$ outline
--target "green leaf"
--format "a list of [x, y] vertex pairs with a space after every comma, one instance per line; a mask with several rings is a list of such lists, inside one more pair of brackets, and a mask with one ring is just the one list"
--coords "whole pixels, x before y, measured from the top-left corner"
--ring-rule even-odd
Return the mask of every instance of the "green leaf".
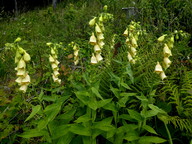
[[151, 133], [154, 134], [158, 135], [155, 130], [151, 127], [147, 125], [143, 126], [142, 128]]
[[122, 82], [121, 81], [120, 85], [127, 89], [131, 90], [131, 89], [126, 83]]
[[60, 125], [62, 126], [55, 127], [52, 133], [52, 139], [56, 139], [61, 137], [67, 134], [68, 134], [69, 130], [69, 126], [67, 125]]
[[139, 139], [140, 138], [138, 132], [134, 130], [129, 130], [128, 128], [128, 132], [127, 130], [125, 137], [123, 138], [126, 139], [128, 141], [134, 141]]
[[91, 136], [91, 132], [89, 128], [87, 127], [82, 126], [84, 125], [78, 124], [72, 124], [70, 128], [69, 129], [72, 133], [85, 136]]
[[140, 116], [140, 112], [139, 114], [138, 112], [134, 110], [128, 109], [128, 113], [130, 114], [131, 118], [132, 118], [138, 121], [139, 122], [143, 121], [143, 119], [141, 115]]
[[97, 122], [94, 123], [93, 126], [95, 129], [99, 129], [105, 131], [110, 131], [115, 129], [115, 127], [111, 125], [111, 124], [113, 117], [108, 117], [110, 118], [107, 118], [101, 121]]
[[122, 92], [124, 93], [120, 93], [120, 96], [130, 97], [131, 96], [136, 96], [138, 94], [136, 93], [128, 93]]
[[86, 105], [89, 103], [89, 99], [90, 95], [87, 91], [79, 91], [75, 92], [75, 93], [78, 99]]
[[47, 131], [44, 130], [33, 129], [29, 130], [25, 132], [18, 136], [25, 138], [38, 137], [43, 136], [47, 134]]
[[159, 137], [153, 136], [142, 136], [144, 137], [140, 137], [139, 142], [139, 144], [145, 144], [158, 143], [163, 143], [167, 141], [168, 140], [163, 139]]
[[131, 82], [134, 83], [134, 81], [133, 72], [130, 64], [128, 64], [128, 66], [126, 68], [126, 72], [125, 73], [129, 75]]
[[103, 100], [103, 98], [100, 94], [98, 90], [94, 87], [91, 88], [91, 89], [94, 94], [99, 98]]
[[48, 122], [52, 121], [57, 115], [60, 111], [62, 103], [61, 101], [61, 103], [57, 103], [53, 104], [50, 105], [45, 108], [44, 113], [46, 114]]
[[41, 109], [41, 106], [39, 105], [35, 106], [32, 107], [32, 112], [31, 113], [27, 118], [25, 121], [25, 122], [29, 120], [35, 116]]
[[95, 110], [99, 107], [98, 106], [96, 99], [92, 98], [88, 103], [88, 105], [91, 109]]
[[111, 102], [103, 106], [104, 109], [114, 111], [112, 112], [117, 112], [117, 109], [114, 103], [115, 102]]
[[91, 119], [88, 114], [84, 114], [86, 115], [81, 116], [76, 120], [73, 122], [79, 123], [83, 122], [87, 122], [91, 120]]
[[70, 132], [60, 138], [57, 143], [58, 144], [70, 144], [70, 143], [72, 140], [74, 136], [74, 134]]
[[59, 119], [63, 119], [61, 120], [69, 119], [73, 119], [73, 117], [76, 111], [76, 109], [73, 109], [63, 114], [61, 114], [56, 118]]
[[145, 118], [149, 118], [157, 115], [158, 113], [158, 112], [153, 110], [150, 110], [146, 111], [146, 112], [144, 116]]
[[97, 106], [98, 108], [102, 107], [111, 102], [112, 98], [110, 99], [106, 99], [98, 101], [97, 102]]
[[153, 110], [153, 111], [163, 114], [167, 114], [165, 111], [152, 104], [150, 104], [147, 106]]
[[117, 98], [121, 97], [120, 96], [120, 90], [116, 88], [113, 88], [111, 84], [110, 87], [110, 89]]

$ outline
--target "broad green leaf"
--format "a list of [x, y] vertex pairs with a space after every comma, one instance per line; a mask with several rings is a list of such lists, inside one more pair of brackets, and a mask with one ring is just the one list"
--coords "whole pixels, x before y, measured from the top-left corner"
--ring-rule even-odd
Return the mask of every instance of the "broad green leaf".
[[87, 127], [82, 126], [84, 125], [78, 124], [72, 124], [70, 128], [69, 129], [72, 133], [85, 136], [91, 136], [91, 132], [89, 128]]
[[70, 144], [70, 143], [72, 140], [75, 134], [74, 134], [70, 132], [60, 138], [57, 143], [58, 144]]
[[126, 134], [124, 138], [125, 139], [128, 141], [134, 141], [139, 139], [140, 137], [139, 138], [139, 133], [137, 131], [128, 129], [127, 130], [126, 132], [125, 130]]
[[[90, 137], [86, 136], [82, 136], [83, 144], [96, 144], [96, 142], [97, 144], [96, 139], [92, 139], [91, 141]], [[79, 144], [79, 141], [78, 142]]]
[[46, 107], [44, 111], [47, 117], [47, 119], [49, 122], [53, 120], [57, 115], [60, 111], [62, 103], [63, 102], [59, 103], [52, 104]]
[[79, 123], [83, 122], [87, 122], [91, 120], [91, 118], [86, 114], [82, 116], [81, 116], [76, 120], [73, 122]]
[[114, 103], [115, 102], [111, 102], [103, 106], [104, 109], [114, 111], [112, 112], [117, 112], [117, 109]]
[[126, 105], [126, 103], [129, 99], [129, 97], [124, 97], [120, 99], [119, 100], [117, 103], [120, 107], [126, 107], [125, 103]]
[[163, 110], [152, 104], [149, 104], [148, 107], [152, 109], [152, 110], [162, 114], [166, 114], [167, 113]]
[[63, 125], [55, 127], [52, 133], [52, 139], [56, 139], [61, 137], [69, 133], [69, 126], [67, 125]]
[[155, 130], [151, 127], [147, 125], [143, 126], [142, 128], [151, 133], [154, 134], [158, 135]]
[[158, 112], [153, 110], [149, 110], [145, 112], [147, 113], [143, 116], [146, 118], [149, 118], [157, 115], [158, 113]]
[[89, 100], [88, 105], [91, 109], [95, 110], [99, 107], [98, 106], [96, 99], [91, 98], [93, 99]]
[[131, 89], [126, 83], [122, 82], [121, 81], [120, 85], [127, 89], [131, 90]]
[[129, 120], [130, 121], [131, 120], [131, 116], [127, 114], [123, 114], [119, 116], [120, 119]]
[[114, 118], [110, 117], [108, 118], [107, 118], [101, 121], [97, 122], [94, 123], [93, 126], [95, 129], [99, 129], [104, 131], [108, 131], [116, 129], [115, 128], [115, 127], [111, 125], [112, 119]]
[[136, 93], [128, 93], [122, 92], [124, 93], [120, 93], [120, 96], [130, 97], [131, 96], [136, 96], [138, 94]]
[[113, 88], [111, 84], [110, 87], [110, 89], [117, 98], [121, 97], [120, 96], [120, 90], [116, 88]]
[[45, 130], [44, 130], [33, 129], [29, 130], [25, 132], [18, 136], [25, 138], [38, 137], [43, 136], [47, 134], [47, 131]]
[[97, 102], [97, 106], [98, 108], [102, 107], [111, 102], [112, 98], [110, 99], [106, 99], [98, 101]]
[[75, 92], [75, 93], [78, 99], [86, 105], [89, 103], [89, 99], [90, 95], [87, 91], [79, 91]]
[[38, 123], [37, 129], [38, 128], [40, 130], [45, 128], [48, 124], [49, 123], [48, 119], [41, 119]]
[[140, 116], [140, 112], [139, 114], [138, 112], [134, 110], [128, 109], [128, 113], [130, 114], [131, 118], [132, 118], [138, 121], [139, 122], [141, 122], [143, 119], [141, 115]]
[[76, 109], [73, 109], [63, 114], [61, 114], [56, 118], [59, 119], [73, 119], [73, 117], [76, 111]]
[[98, 90], [94, 87], [91, 88], [91, 89], [94, 94], [99, 98], [103, 100], [103, 98], [100, 94]]
[[32, 112], [31, 113], [27, 118], [25, 121], [25, 122], [29, 120], [35, 116], [41, 109], [41, 106], [39, 105], [35, 106], [32, 107]]
[[140, 136], [139, 143], [140, 144], [145, 144], [158, 143], [163, 143], [167, 141], [168, 140], [163, 139], [159, 137], [153, 136], [142, 136], [141, 138]]

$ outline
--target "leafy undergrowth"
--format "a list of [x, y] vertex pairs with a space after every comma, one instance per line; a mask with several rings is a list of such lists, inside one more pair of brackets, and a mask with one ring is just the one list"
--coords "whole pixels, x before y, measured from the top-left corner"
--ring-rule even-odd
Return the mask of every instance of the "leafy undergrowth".
[[[192, 51], [190, 45], [190, 34], [184, 31], [183, 25], [187, 25], [190, 20], [179, 22], [188, 16], [187, 0], [183, 6], [178, 2], [172, 10], [170, 4], [176, 4], [176, 0], [170, 1], [164, 9], [162, 0], [158, 0], [157, 3], [142, 1], [134, 5], [128, 1], [119, 3], [106, 1], [79, 1], [75, 3], [61, 3], [55, 11], [51, 7], [44, 9], [32, 11], [22, 14], [15, 19], [10, 19], [1, 23], [0, 28], [1, 37], [0, 46], [0, 97], [0, 139], [2, 144], [13, 143], [29, 143], [34, 144], [39, 143], [78, 144], [150, 144], [154, 143], [175, 144], [186, 144], [191, 142], [192, 132], [192, 119], [191, 115], [192, 109]], [[139, 7], [144, 6], [148, 9], [141, 9], [137, 16], [127, 18], [126, 13], [118, 11], [125, 5]], [[172, 17], [179, 6], [183, 9], [182, 13], [183, 17], [177, 16], [177, 19]], [[159, 14], [154, 16], [155, 12]]]

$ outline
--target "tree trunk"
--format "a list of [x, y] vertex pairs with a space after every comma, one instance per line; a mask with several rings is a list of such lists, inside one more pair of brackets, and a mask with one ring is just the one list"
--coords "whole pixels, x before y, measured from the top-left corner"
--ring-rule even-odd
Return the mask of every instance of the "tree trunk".
[[58, 0], [54, 0], [52, 1], [53, 9], [56, 9], [57, 1]]

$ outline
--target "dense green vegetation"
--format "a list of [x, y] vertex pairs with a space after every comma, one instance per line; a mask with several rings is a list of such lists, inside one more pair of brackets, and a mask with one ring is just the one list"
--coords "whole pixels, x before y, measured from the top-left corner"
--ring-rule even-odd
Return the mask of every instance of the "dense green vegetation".
[[[169, 144], [192, 144], [192, 59], [191, 39], [192, 25], [192, 4], [190, 0], [141, 0], [137, 1], [111, 0], [80, 0], [76, 2], [63, 1], [55, 10], [50, 7], [21, 14], [17, 17], [8, 17], [0, 21], [0, 107], [0, 138], [1, 144], [25, 143], [36, 144], [42, 143], [75, 144], [154, 144], [158, 143]], [[121, 8], [136, 7], [135, 15], [128, 15], [127, 11]]]

